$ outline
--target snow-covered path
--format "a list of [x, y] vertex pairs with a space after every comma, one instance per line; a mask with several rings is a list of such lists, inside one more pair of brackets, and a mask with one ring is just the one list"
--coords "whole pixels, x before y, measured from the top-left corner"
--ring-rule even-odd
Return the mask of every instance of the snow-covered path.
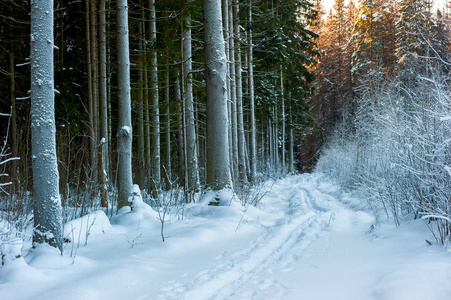
[[[218, 263], [193, 277], [187, 282], [180, 282], [165, 288], [165, 292], [159, 295], [159, 298], [164, 299], [172, 298], [177, 299], [183, 298], [190, 299], [226, 299], [230, 297], [235, 298], [251, 298], [255, 296], [253, 291], [248, 295], [241, 294], [240, 290], [247, 290], [246, 285], [250, 282], [262, 282], [256, 291], [269, 288], [277, 292], [270, 297], [284, 297], [284, 287], [275, 280], [271, 280], [271, 275], [276, 269], [280, 272], [290, 272], [294, 260], [292, 256], [287, 255], [288, 252], [300, 252], [314, 242], [321, 232], [326, 227], [332, 213], [315, 202], [315, 198], [311, 197], [306, 189], [301, 187], [303, 183], [296, 183], [288, 181], [277, 187], [277, 190], [288, 191], [288, 195], [267, 195], [280, 203], [268, 203], [267, 211], [282, 213], [284, 217], [279, 220], [274, 224], [268, 224], [267, 228], [268, 232], [246, 249], [232, 254], [229, 259], [223, 259]], [[270, 274], [269, 278], [260, 278], [263, 272]]]
[[[365, 212], [358, 210], [360, 202], [342, 195], [334, 186], [322, 181], [321, 177], [309, 175], [281, 179], [265, 199], [265, 209], [281, 217], [275, 221], [270, 215], [268, 221], [261, 215], [259, 221], [268, 230], [265, 234], [252, 243], [250, 247], [232, 254], [227, 258], [221, 257], [220, 261], [216, 262], [189, 279], [178, 281], [164, 288], [157, 299], [362, 299], [451, 299], [451, 286], [448, 282], [451, 278], [451, 257], [441, 249], [430, 249], [420, 235], [429, 236], [428, 232], [421, 228], [421, 224], [414, 224], [404, 232], [390, 224], [376, 228], [374, 218]], [[375, 231], [385, 235], [380, 238]], [[429, 274], [440, 274], [438, 278]], [[439, 256], [443, 261], [435, 261]], [[408, 249], [413, 245], [417, 249]]]
[[438, 245], [428, 246], [424, 239], [434, 240], [422, 222], [409, 222], [397, 229], [389, 222], [380, 220], [380, 224], [364, 210], [360, 201], [342, 192], [320, 174], [305, 174], [277, 180], [270, 192], [261, 200], [258, 210], [252, 207], [245, 209], [236, 203], [229, 207], [187, 206], [184, 220], [174, 219], [166, 224], [167, 241], [163, 244], [158, 237], [159, 223], [153, 210], [144, 208], [122, 216], [106, 224], [98, 224], [97, 234], [92, 234], [86, 247], [80, 247], [75, 258], [67, 255], [70, 249], [66, 248], [66, 257], [55, 259], [55, 255], [47, 250], [31, 254], [25, 258], [29, 265], [18, 264], [0, 268], [0, 299], [263, 299], [451, 299], [451, 254]]

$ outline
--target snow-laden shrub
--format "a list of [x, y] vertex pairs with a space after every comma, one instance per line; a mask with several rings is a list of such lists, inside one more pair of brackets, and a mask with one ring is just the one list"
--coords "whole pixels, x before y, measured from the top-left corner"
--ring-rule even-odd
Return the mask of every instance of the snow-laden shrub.
[[381, 84], [379, 88], [363, 93], [360, 99], [356, 119], [352, 120], [354, 131], [338, 132], [324, 150], [315, 169], [333, 177], [346, 188], [352, 189], [359, 188], [365, 191], [371, 201], [371, 205], [380, 209], [395, 220], [398, 225], [403, 217], [425, 218], [434, 225], [438, 240], [446, 244], [450, 237], [451, 204], [451, 177], [448, 171], [451, 164], [451, 102], [448, 83], [441, 78], [437, 77], [432, 80], [427, 78], [419, 78], [415, 85], [406, 86], [397, 82], [388, 82]]
[[[2, 266], [5, 262], [13, 260], [22, 256], [22, 247], [23, 241], [19, 237], [29, 220], [24, 212], [24, 208], [28, 205], [22, 205], [21, 199], [17, 199], [17, 195], [10, 195], [7, 189], [8, 187], [13, 186], [9, 175], [6, 171], [7, 164], [14, 160], [19, 159], [12, 156], [8, 145], [9, 121], [8, 123], [7, 135], [4, 137], [3, 142], [0, 146], [0, 258]], [[0, 117], [6, 117], [10, 118], [11, 114], [6, 114], [0, 113]], [[24, 203], [31, 203], [27, 201]]]

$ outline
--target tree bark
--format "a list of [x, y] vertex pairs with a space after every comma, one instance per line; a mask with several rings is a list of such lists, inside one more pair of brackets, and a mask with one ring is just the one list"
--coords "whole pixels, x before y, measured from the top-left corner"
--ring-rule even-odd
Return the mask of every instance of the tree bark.
[[59, 192], [59, 178], [56, 151], [56, 130], [54, 109], [54, 29], [53, 0], [45, 1], [31, 1], [31, 116], [32, 154], [34, 213], [34, 225], [33, 244], [47, 243], [57, 248], [62, 252], [63, 240], [61, 204]]
[[94, 183], [98, 183], [98, 146], [99, 142], [98, 135], [98, 127], [99, 88], [99, 79], [98, 56], [97, 29], [97, 15], [96, 0], [90, 0], [90, 41], [91, 67], [92, 71], [91, 72], [92, 87], [91, 110], [92, 114], [90, 127], [91, 125], [91, 169], [92, 175], [91, 179]]
[[216, 191], [232, 186], [229, 164], [228, 123], [226, 87], [226, 71], [227, 65], [226, 60], [222, 27], [221, 4], [221, 0], [204, 0], [204, 19], [206, 64], [207, 102], [207, 186]]
[[99, 169], [101, 189], [101, 203], [102, 207], [108, 207], [108, 190], [107, 188], [109, 164], [109, 144], [108, 121], [107, 83], [107, 62], [106, 39], [106, 11], [105, 0], [99, 0], [99, 67], [100, 79], [99, 77], [100, 84], [99, 88], [100, 94], [99, 93], [100, 113], [100, 144], [101, 148], [100, 155], [100, 162]]
[[250, 26], [249, 33], [249, 88], [250, 122], [251, 131], [250, 140], [250, 180], [255, 182], [257, 171], [257, 141], [256, 134], [255, 111], [254, 81], [253, 56], [252, 16], [252, 0], [250, 0], [249, 15], [249, 22]]
[[293, 123], [291, 101], [291, 92], [289, 92], [289, 97], [288, 95], [289, 101], [289, 171], [290, 173], [294, 173], [294, 148]]
[[117, 0], [117, 40], [118, 62], [118, 114], [119, 112], [118, 121], [117, 149], [118, 155], [118, 208], [129, 205], [128, 199], [132, 189], [132, 135], [131, 112], [130, 77], [129, 44], [128, 19], [128, 9], [127, 0]]
[[138, 46], [139, 56], [139, 66], [138, 75], [139, 79], [138, 86], [138, 102], [136, 108], [137, 112], [137, 127], [138, 131], [137, 138], [137, 148], [138, 146], [137, 160], [136, 181], [141, 188], [144, 188], [145, 176], [145, 146], [144, 123], [144, 107], [143, 109], [144, 102], [144, 70], [145, 66], [144, 62], [145, 50], [143, 35], [144, 35], [143, 25], [144, 21], [143, 19], [139, 24], [139, 42]]
[[244, 121], [243, 112], [243, 99], [242, 76], [241, 46], [240, 35], [239, 12], [239, 0], [233, 0], [233, 19], [234, 27], [235, 49], [235, 64], [236, 86], [237, 112], [237, 119], [238, 141], [238, 166], [239, 180], [240, 184], [245, 184], [247, 181], [246, 166], [245, 151], [246, 147], [245, 142]]
[[154, 195], [160, 188], [161, 173], [160, 172], [161, 159], [160, 154], [160, 124], [159, 107], [158, 74], [158, 62], [156, 44], [156, 19], [155, 0], [149, 0], [150, 21], [149, 40], [151, 44], [150, 59], [151, 68], [150, 72], [151, 108], [151, 141], [152, 145], [151, 150], [151, 165], [153, 185]]
[[192, 48], [191, 25], [191, 17], [188, 13], [185, 20], [185, 24], [183, 42], [183, 58], [184, 64], [183, 68], [184, 76], [184, 94], [186, 129], [186, 143], [187, 173], [187, 185], [188, 191], [192, 192], [198, 190], [200, 185], [199, 180], [198, 164], [197, 145], [195, 126], [192, 79]]
[[178, 159], [179, 164], [178, 167], [178, 175], [180, 179], [180, 185], [185, 187], [185, 171], [184, 138], [183, 112], [183, 106], [181, 94], [181, 85], [179, 77], [179, 72], [177, 72], [177, 76], [175, 82], [175, 98], [177, 105], [177, 131], [178, 141], [177, 139]]
[[285, 174], [285, 111], [284, 94], [283, 73], [282, 67], [281, 66], [280, 74], [280, 78], [281, 98], [281, 109], [282, 119], [281, 140], [281, 170], [282, 174]]
[[[228, 118], [229, 122], [228, 123], [228, 131], [229, 153], [229, 161], [233, 162], [233, 149], [232, 144], [233, 146], [232, 135], [232, 107], [231, 98], [232, 100], [231, 93], [231, 82], [230, 69], [231, 65], [229, 62], [227, 65], [227, 73], [226, 77], [227, 87], [227, 98]], [[228, 63], [230, 60], [230, 47], [229, 38], [230, 40], [229, 31], [229, 0], [222, 0], [222, 9], [223, 27], [223, 31], [227, 61]], [[231, 167], [231, 174], [234, 174], [233, 163], [229, 166]]]
[[[16, 85], [15, 78], [15, 65], [14, 52], [12, 49], [9, 55], [10, 88], [11, 113], [11, 145], [12, 157], [16, 158], [19, 157], [18, 148], [18, 140], [17, 119], [16, 96], [15, 83]], [[13, 188], [16, 193], [19, 188], [19, 181], [17, 169], [17, 160], [12, 160], [11, 163], [11, 169], [12, 171], [10, 175], [13, 180]]]
[[[151, 181], [151, 169], [150, 171], [151, 163], [151, 137], [150, 114], [149, 92], [148, 67], [148, 62], [147, 55], [143, 55], [143, 64], [144, 68], [143, 72], [144, 96], [144, 106], [145, 138], [145, 167], [147, 179], [145, 182], [147, 188], [150, 190], [153, 185]], [[142, 17], [143, 21], [141, 26], [143, 33], [142, 39], [145, 40], [145, 22], [146, 16], [145, 11], [143, 8]]]
[[238, 176], [238, 137], [237, 114], [237, 107], [236, 80], [235, 57], [235, 50], [234, 52], [235, 45], [234, 36], [233, 13], [232, 4], [230, 0], [228, 9], [229, 15], [229, 25], [228, 23], [229, 31], [229, 57], [230, 91], [231, 115], [231, 119], [230, 119], [232, 131], [232, 143], [230, 146], [232, 149], [232, 157], [233, 159], [231, 163], [232, 174], [232, 178], [235, 180]]
[[166, 69], [166, 80], [165, 93], [166, 115], [166, 144], [165, 155], [166, 153], [165, 166], [166, 190], [170, 190], [172, 188], [172, 184], [171, 180], [172, 176], [171, 163], [171, 127], [170, 104], [170, 79], [169, 60]]

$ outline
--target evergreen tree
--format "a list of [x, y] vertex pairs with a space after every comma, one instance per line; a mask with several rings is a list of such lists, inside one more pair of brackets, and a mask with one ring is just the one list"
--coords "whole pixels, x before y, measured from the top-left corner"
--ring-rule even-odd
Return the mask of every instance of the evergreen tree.
[[359, 0], [359, 8], [360, 14], [355, 26], [352, 39], [357, 42], [357, 48], [353, 55], [353, 67], [352, 72], [356, 80], [357, 79], [361, 79], [369, 75], [369, 81], [371, 85], [374, 85], [374, 80], [380, 78], [383, 58], [383, 43], [382, 34], [385, 29], [383, 21], [383, 4], [382, 0]]

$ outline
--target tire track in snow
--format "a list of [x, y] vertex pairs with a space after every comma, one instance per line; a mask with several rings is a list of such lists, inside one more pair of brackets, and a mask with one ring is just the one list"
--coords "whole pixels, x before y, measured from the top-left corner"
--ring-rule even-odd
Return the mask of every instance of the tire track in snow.
[[[292, 190], [288, 209], [283, 220], [277, 225], [273, 226], [271, 231], [263, 238], [254, 243], [252, 247], [233, 254], [228, 260], [221, 262], [213, 268], [199, 273], [187, 282], [176, 283], [163, 289], [163, 293], [157, 299], [223, 299], [233, 296], [234, 292], [260, 273], [272, 266], [287, 267], [294, 259], [285, 259], [283, 255], [294, 248], [298, 251], [302, 251], [316, 240], [321, 230], [326, 227], [330, 218], [331, 212], [317, 204], [308, 189], [300, 187], [302, 183], [293, 185], [292, 183], [286, 186]], [[264, 282], [268, 287], [276, 284], [283, 294], [283, 286], [274, 282]]]

